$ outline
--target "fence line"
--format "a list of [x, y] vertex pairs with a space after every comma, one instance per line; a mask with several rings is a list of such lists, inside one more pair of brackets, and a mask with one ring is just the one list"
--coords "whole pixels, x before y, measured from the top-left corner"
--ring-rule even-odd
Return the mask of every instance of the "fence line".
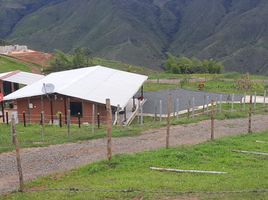
[[94, 188], [83, 188], [71, 187], [69, 188], [46, 188], [48, 189], [40, 188], [30, 189], [26, 191], [29, 192], [64, 192], [83, 193], [87, 192], [102, 193], [144, 193], [165, 194], [185, 195], [198, 194], [214, 195], [225, 194], [234, 194], [253, 193], [268, 193], [268, 188], [258, 189], [239, 190], [219, 191], [193, 191], [195, 190], [189, 191], [184, 191], [164, 190], [159, 190], [139, 189], [130, 188], [126, 189], [114, 189]]

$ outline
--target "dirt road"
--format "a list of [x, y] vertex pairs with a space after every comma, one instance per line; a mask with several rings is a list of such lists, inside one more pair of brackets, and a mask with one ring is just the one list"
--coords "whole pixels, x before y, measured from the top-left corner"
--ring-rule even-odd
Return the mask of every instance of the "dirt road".
[[[23, 149], [21, 153], [24, 176], [25, 180], [29, 181], [41, 176], [47, 175], [58, 172], [63, 172], [69, 170], [94, 162], [105, 159], [106, 155], [106, 139], [95, 139], [97, 140], [83, 141], [85, 142], [48, 146], [50, 147], [39, 148]], [[157, 149], [161, 148], [165, 146], [165, 128], [147, 131], [140, 136], [116, 138], [113, 139], [113, 154], [133, 153]], [[170, 142], [171, 146], [175, 146], [183, 144], [195, 144], [203, 142], [210, 138], [210, 121], [204, 121], [194, 124], [171, 127], [171, 133]], [[18, 181], [16, 167], [15, 153], [12, 152], [0, 154], [0, 194], [2, 194], [16, 189], [18, 185]], [[225, 136], [241, 134], [247, 132], [247, 118], [242, 119], [238, 119], [215, 121], [216, 127], [215, 134], [217, 138]], [[268, 115], [262, 116], [253, 116], [253, 131], [257, 132], [261, 131], [268, 130]]]

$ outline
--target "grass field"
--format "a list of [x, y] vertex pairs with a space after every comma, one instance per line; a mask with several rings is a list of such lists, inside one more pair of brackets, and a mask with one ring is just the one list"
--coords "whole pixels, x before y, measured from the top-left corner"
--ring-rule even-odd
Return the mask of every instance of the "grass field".
[[[102, 138], [106, 136], [106, 126], [102, 125], [100, 129], [96, 128], [94, 133], [92, 133], [92, 126], [81, 126], [80, 130], [77, 125], [71, 126], [71, 133], [69, 137], [67, 134], [67, 129], [66, 125], [61, 128], [57, 126], [53, 126], [47, 125], [44, 129], [44, 140], [42, 140], [41, 131], [41, 126], [37, 125], [27, 125], [27, 127], [23, 127], [20, 123], [16, 128], [19, 141], [22, 148], [33, 147], [39, 147], [57, 144], [87, 140]], [[156, 121], [153, 117], [144, 117], [144, 125], [139, 125], [136, 118], [131, 125], [126, 127], [116, 126], [113, 127], [113, 137], [117, 137], [132, 136], [138, 135], [145, 131], [150, 129], [154, 129], [166, 126], [166, 121], [164, 118], [161, 123], [157, 117]], [[238, 104], [234, 104], [234, 112], [230, 112], [231, 108], [231, 104], [223, 104], [222, 108], [224, 112], [216, 114], [216, 119], [223, 120], [223, 119], [242, 118], [248, 116], [248, 105], [246, 105], [246, 111]], [[0, 124], [0, 128], [1, 132], [0, 137], [0, 153], [9, 151], [14, 150], [11, 140], [11, 131], [10, 125]], [[188, 118], [186, 113], [178, 118], [180, 119], [172, 118], [171, 123], [172, 125], [176, 125], [194, 123], [204, 120], [210, 119], [210, 116], [205, 114], [199, 113], [202, 115], [199, 115], [194, 118]], [[257, 105], [255, 114], [267, 114], [267, 111], [263, 110], [262, 105]], [[198, 114], [198, 111], [195, 112]]]
[[[206, 81], [204, 89], [204, 91], [211, 92], [219, 93], [224, 93], [233, 94], [231, 93], [240, 94], [245, 94], [243, 93], [250, 94], [254, 94], [256, 91], [257, 95], [264, 95], [264, 90], [268, 88], [265, 87], [267, 86], [262, 83], [254, 83], [251, 90], [247, 91], [239, 89], [235, 81], [214, 80], [213, 80], [208, 80], [210, 81]], [[200, 83], [196, 82], [198, 83], [187, 83], [182, 87], [185, 89], [194, 90], [198, 90], [198, 84]]]
[[[154, 73], [150, 74], [150, 79], [175, 79], [188, 78], [192, 78], [192, 79], [196, 78], [200, 78], [208, 80], [213, 79], [238, 79], [241, 77], [241, 73], [235, 72], [227, 72], [220, 74], [175, 74], [167, 72], [161, 72], [157, 73]], [[268, 80], [268, 76], [256, 75], [250, 75], [250, 78], [253, 80]]]
[[[0, 197], [0, 199], [65, 199], [142, 199], [168, 199], [178, 199], [182, 195], [171, 192], [183, 193], [184, 192], [189, 193], [186, 199], [193, 197], [200, 199], [267, 199], [267, 193], [248, 192], [236, 193], [217, 194], [217, 192], [268, 189], [268, 175], [267, 171], [268, 165], [268, 161], [267, 156], [250, 155], [233, 152], [232, 150], [244, 150], [264, 152], [268, 152], [268, 132], [256, 134], [244, 135], [226, 138], [193, 146], [184, 146], [168, 149], [163, 149], [156, 151], [140, 153], [135, 155], [125, 155], [115, 156], [109, 164], [108, 160], [89, 165], [65, 174], [56, 174], [44, 178], [40, 178], [32, 183], [27, 184], [26, 189], [40, 190], [44, 189], [48, 191], [16, 193]], [[184, 169], [209, 170], [227, 172], [227, 174], [218, 175], [206, 174], [175, 173], [152, 171], [148, 168], [152, 166], [157, 167]], [[53, 190], [53, 188], [66, 188], [67, 191]], [[75, 188], [89, 190], [87, 191], [75, 191]], [[115, 192], [119, 190], [126, 190], [134, 192]], [[214, 195], [205, 194], [202, 192], [214, 192]], [[267, 142], [265, 143], [256, 143], [257, 140]], [[92, 192], [91, 189], [97, 189]]]
[[[253, 83], [252, 89], [248, 90], [243, 90], [239, 89], [237, 85], [235, 80], [227, 80], [229, 81], [223, 80], [209, 80], [205, 82], [205, 85], [202, 91], [217, 93], [238, 94], [245, 94], [243, 93], [250, 94], [254, 94], [256, 91], [257, 95], [264, 95], [264, 90], [268, 90], [268, 84], [260, 82], [261, 83]], [[158, 91], [172, 89], [181, 89], [179, 88], [190, 90], [199, 91], [199, 81], [195, 81], [197, 82], [186, 82], [182, 85], [178, 83], [158, 83], [146, 82], [144, 85], [144, 90], [147, 91]]]
[[29, 66], [21, 62], [17, 61], [14, 59], [4, 56], [0, 56], [0, 72], [6, 72], [10, 71], [19, 70], [23, 71], [30, 72], [31, 70]]

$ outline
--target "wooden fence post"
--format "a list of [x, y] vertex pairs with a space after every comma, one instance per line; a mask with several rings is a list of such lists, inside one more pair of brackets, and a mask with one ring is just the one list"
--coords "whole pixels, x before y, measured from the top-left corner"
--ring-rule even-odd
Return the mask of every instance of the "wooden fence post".
[[189, 120], [190, 116], [190, 112], [191, 102], [192, 101], [188, 100], [188, 104], [187, 113], [187, 117]]
[[[6, 113], [6, 123], [8, 126], [9, 122], [9, 116], [7, 111]], [[3, 114], [4, 116], [4, 113]]]
[[214, 102], [212, 99], [211, 104], [211, 140], [214, 140], [214, 119], [215, 121], [214, 116]]
[[194, 118], [195, 112], [195, 99], [196, 98], [192, 97], [192, 118]]
[[231, 112], [235, 111], [234, 110], [234, 94], [232, 94], [231, 99]]
[[77, 116], [78, 118], [78, 127], [81, 128], [81, 115], [79, 111]]
[[177, 98], [176, 101], [176, 117], [178, 120], [179, 116], [179, 98]]
[[244, 95], [243, 109], [245, 112], [246, 110], [246, 92]]
[[266, 104], [266, 99], [267, 91], [265, 89], [264, 93], [263, 106], [264, 108]]
[[162, 120], [162, 100], [159, 101], [160, 105], [159, 109], [160, 119], [160, 123]]
[[4, 102], [2, 100], [1, 104], [2, 118], [2, 122], [5, 123], [5, 119], [4, 110]]
[[23, 192], [24, 188], [23, 175], [21, 163], [20, 151], [19, 142], [18, 143], [16, 132], [15, 117], [16, 116], [12, 115], [12, 121], [11, 119], [12, 127], [12, 133], [13, 143], [15, 146], [16, 150], [16, 154], [17, 168], [19, 175], [19, 185], [20, 183], [19, 191], [22, 192]]
[[215, 114], [217, 114], [218, 110], [218, 96], [216, 96], [215, 107]]
[[44, 119], [44, 111], [42, 111], [41, 114], [41, 135], [43, 142], [44, 140], [44, 122], [45, 124]]
[[203, 114], [205, 114], [205, 109], [206, 99], [206, 95], [204, 95], [203, 104]]
[[71, 119], [71, 115], [70, 117], [71, 113], [70, 109], [68, 109], [67, 114], [67, 133], [69, 138], [70, 136], [70, 129]]
[[107, 120], [106, 118], [107, 122], [107, 155], [109, 162], [112, 158], [112, 113], [111, 108], [110, 99], [106, 99], [106, 104]]
[[248, 133], [252, 133], [252, 95], [250, 95], [249, 110], [248, 126]]
[[138, 103], [138, 124], [141, 124], [141, 102], [139, 98]]
[[25, 128], [26, 126], [26, 118], [25, 111], [23, 111], [23, 122]]
[[61, 129], [62, 127], [62, 113], [60, 111], [59, 116], [59, 125]]
[[92, 134], [96, 133], [95, 132], [95, 104], [92, 104], [92, 126], [91, 124], [92, 128]]
[[223, 95], [221, 93], [220, 98], [219, 112], [221, 113], [222, 111], [222, 105]]
[[167, 126], [166, 141], [166, 148], [169, 148], [169, 143], [170, 127], [170, 118], [171, 110], [172, 98], [171, 94], [168, 95], [167, 104]]
[[155, 100], [154, 105], [154, 121], [156, 121], [157, 117], [157, 102]]
[[240, 101], [240, 110], [242, 113], [243, 109], [243, 98], [241, 98]]
[[99, 130], [100, 128], [100, 113], [97, 113], [97, 126]]
[[[142, 126], [144, 122], [143, 111], [143, 105], [140, 101], [140, 123]], [[126, 109], [125, 112], [126, 114]]]
[[254, 109], [256, 109], [256, 103], [257, 93], [255, 91], [254, 96]]
[[27, 98], [28, 104], [28, 110], [27, 114], [28, 118], [28, 123], [31, 124], [32, 123], [31, 120], [31, 109], [33, 109], [29, 106], [32, 105], [30, 99], [31, 98]]
[[207, 101], [206, 103], [208, 104], [206, 106], [207, 114], [209, 114], [209, 96], [206, 97]]

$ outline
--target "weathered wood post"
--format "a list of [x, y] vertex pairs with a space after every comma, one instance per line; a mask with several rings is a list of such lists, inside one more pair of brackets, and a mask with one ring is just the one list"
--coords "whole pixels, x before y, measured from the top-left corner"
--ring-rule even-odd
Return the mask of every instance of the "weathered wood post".
[[59, 125], [61, 129], [62, 127], [62, 113], [60, 111], [59, 116]]
[[192, 101], [188, 100], [188, 104], [187, 113], [187, 117], [189, 120], [190, 116], [190, 112], [191, 102]]
[[19, 143], [17, 139], [16, 128], [15, 116], [13, 114], [12, 116], [12, 121], [11, 119], [12, 129], [12, 133], [13, 143], [15, 146], [16, 150], [16, 154], [17, 168], [19, 175], [19, 185], [20, 183], [19, 190], [21, 192], [23, 192], [24, 188], [23, 174], [22, 169], [21, 163], [20, 150]]
[[160, 119], [159, 117], [161, 123], [162, 119], [162, 100], [160, 100], [159, 104], [160, 102], [159, 109], [159, 115]]
[[246, 92], [244, 95], [243, 109], [245, 112], [246, 110]]
[[110, 99], [106, 99], [106, 106], [107, 120], [106, 118], [107, 122], [107, 155], [109, 162], [112, 158], [112, 113], [111, 108]]
[[211, 104], [211, 140], [214, 140], [214, 120], [215, 122], [214, 115], [214, 102], [212, 99]]
[[172, 103], [173, 109], [173, 117], [175, 120], [176, 114], [176, 107], [177, 105], [175, 97], [173, 98], [172, 99], [173, 105]]
[[[120, 110], [120, 106], [118, 103], [117, 107], [116, 114], [117, 121], [116, 119], [116, 125], [122, 125], [121, 122], [122, 121], [120, 117], [120, 112], [119, 114]], [[139, 110], [139, 105], [140, 104], [136, 105]], [[138, 122], [139, 120], [139, 115], [138, 117]]]
[[5, 119], [4, 110], [4, 102], [2, 100], [1, 104], [2, 118], [3, 123], [5, 123]]
[[140, 118], [141, 116], [140, 120], [140, 124], [143, 125], [144, 121], [143, 112], [143, 103], [140, 103]]
[[218, 96], [216, 96], [215, 107], [215, 114], [217, 114], [218, 110]]
[[70, 136], [70, 131], [71, 117], [71, 113], [70, 109], [68, 109], [67, 114], [67, 132], [69, 138]]
[[25, 128], [26, 126], [26, 118], [25, 111], [23, 111], [23, 122]]
[[240, 110], [242, 113], [243, 107], [243, 98], [241, 98], [240, 101]]
[[232, 94], [231, 99], [231, 112], [235, 111], [234, 110], [234, 94]]
[[30, 99], [31, 98], [27, 98], [28, 104], [28, 116], [27, 114], [28, 118], [28, 123], [31, 124], [31, 109], [33, 109], [29, 106], [32, 105]]
[[81, 113], [79, 111], [77, 115], [78, 119], [78, 127], [81, 128]]
[[222, 110], [222, 106], [223, 96], [222, 94], [220, 96], [220, 100], [219, 111], [221, 114]]
[[41, 111], [40, 118], [41, 116], [40, 126], [41, 124], [41, 137], [44, 142], [44, 122], [45, 124], [44, 119], [44, 111]]
[[195, 112], [195, 99], [196, 98], [192, 97], [192, 118], [194, 118]]
[[91, 121], [92, 119], [92, 126], [91, 124], [92, 128], [92, 134], [96, 133], [95, 132], [95, 104], [92, 104], [92, 116]]
[[252, 95], [250, 95], [249, 109], [249, 113], [248, 126], [248, 133], [252, 133]]
[[265, 89], [264, 94], [263, 105], [264, 109], [266, 104], [266, 99], [267, 91]]
[[177, 98], [176, 101], [176, 117], [178, 120], [179, 116], [179, 107], [180, 101], [179, 103], [179, 98]]
[[139, 98], [138, 103], [138, 124], [141, 124], [141, 102]]
[[[6, 112], [6, 124], [9, 125], [9, 114], [10, 113]], [[4, 113], [2, 114], [4, 115]], [[3, 116], [3, 117], [4, 117], [5, 116]]]
[[209, 114], [209, 96], [205, 97], [207, 98], [207, 103], [206, 101], [207, 105], [206, 106], [207, 114]]
[[157, 102], [155, 100], [154, 105], [154, 121], [156, 121], [157, 117]]
[[255, 91], [254, 96], [254, 109], [256, 109], [256, 103], [257, 93]]
[[97, 113], [97, 124], [99, 130], [100, 128], [100, 113]]
[[171, 106], [172, 102], [172, 98], [171, 94], [168, 95], [167, 104], [167, 126], [166, 141], [166, 148], [169, 148], [169, 143], [170, 127], [170, 119], [171, 109], [172, 111]]
[[204, 95], [203, 102], [203, 114], [205, 114], [205, 110], [206, 100], [206, 95]]

